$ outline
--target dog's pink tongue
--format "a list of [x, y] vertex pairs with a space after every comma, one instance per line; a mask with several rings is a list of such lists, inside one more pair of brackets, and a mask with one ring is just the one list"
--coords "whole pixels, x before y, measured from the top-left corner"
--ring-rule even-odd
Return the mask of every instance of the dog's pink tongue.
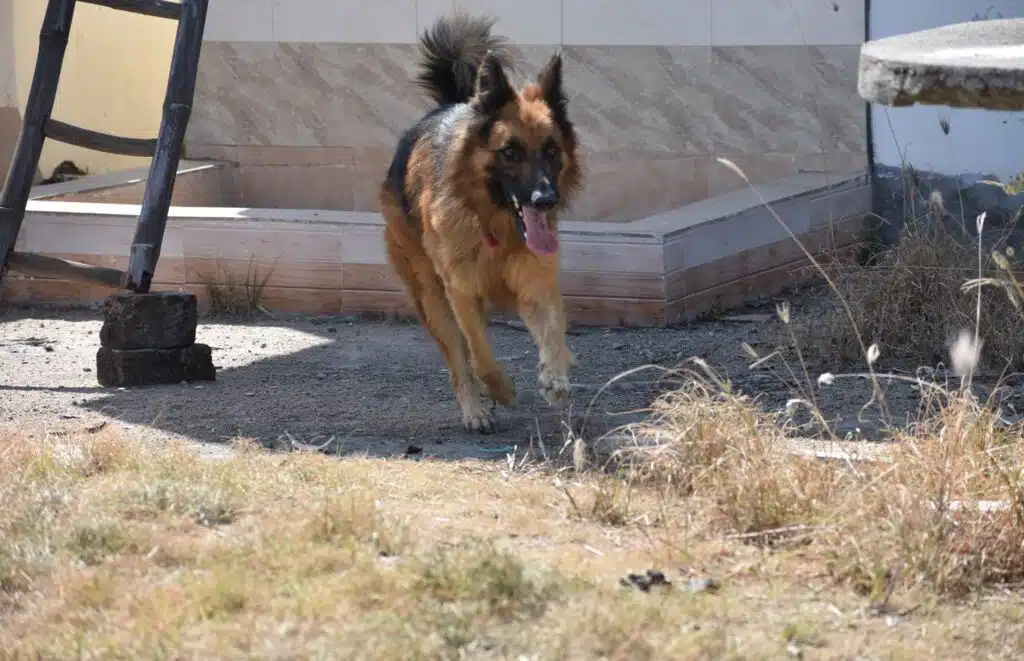
[[533, 252], [537, 254], [550, 254], [556, 252], [559, 244], [557, 235], [549, 228], [545, 214], [531, 207], [525, 206], [522, 209], [524, 222], [526, 229], [526, 245]]

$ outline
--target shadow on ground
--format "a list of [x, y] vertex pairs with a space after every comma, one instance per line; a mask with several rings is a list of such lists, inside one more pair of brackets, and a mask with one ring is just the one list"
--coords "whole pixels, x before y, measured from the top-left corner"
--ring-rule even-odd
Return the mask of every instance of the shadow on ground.
[[642, 411], [666, 386], [654, 370], [627, 377], [594, 400], [607, 381], [621, 372], [651, 362], [670, 364], [729, 342], [738, 347], [737, 333], [748, 334], [734, 323], [726, 335], [698, 325], [684, 329], [581, 329], [569, 337], [580, 364], [573, 376], [573, 401], [568, 409], [550, 408], [536, 391], [536, 348], [527, 332], [501, 324], [490, 328], [495, 353], [517, 384], [520, 403], [518, 410], [498, 409], [500, 431], [487, 437], [464, 431], [439, 352], [418, 325], [335, 318], [233, 322], [201, 320], [196, 340], [211, 345], [218, 374], [215, 382], [107, 390], [96, 385], [94, 367], [101, 315], [93, 311], [72, 310], [8, 309], [0, 315], [0, 354], [5, 356], [0, 374], [1, 412], [4, 424], [31, 424], [99, 417], [120, 421], [145, 434], [219, 444], [244, 436], [269, 445], [296, 442], [339, 450], [391, 455], [412, 452], [442, 457], [503, 457], [514, 446], [544, 445], [548, 452], [558, 452], [571, 428], [592, 437], [643, 415]]

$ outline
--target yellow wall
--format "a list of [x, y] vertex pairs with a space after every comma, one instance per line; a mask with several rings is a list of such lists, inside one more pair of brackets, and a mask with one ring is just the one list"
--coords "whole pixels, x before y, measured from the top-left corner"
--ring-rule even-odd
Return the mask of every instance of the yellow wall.
[[[12, 42], [13, 32], [11, 7], [13, 0], [0, 0], [0, 107], [11, 107], [16, 105], [16, 93], [14, 67], [14, 48]], [[0, 166], [1, 172], [4, 166]]]
[[[132, 14], [80, 2], [76, 7], [53, 114], [54, 118], [86, 128], [130, 137], [155, 138], [158, 132], [177, 22]], [[0, 0], [0, 22], [5, 2], [13, 4], [14, 52], [18, 106], [23, 112], [28, 95], [38, 50], [39, 36], [46, 0]], [[47, 140], [38, 169], [47, 177], [62, 160], [69, 159], [91, 174], [148, 166], [150, 159], [119, 156], [82, 149]]]

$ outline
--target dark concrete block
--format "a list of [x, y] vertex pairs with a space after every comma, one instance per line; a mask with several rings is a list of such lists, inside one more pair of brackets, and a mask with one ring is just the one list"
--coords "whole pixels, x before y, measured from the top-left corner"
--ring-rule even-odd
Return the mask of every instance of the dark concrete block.
[[122, 292], [106, 298], [104, 309], [104, 323], [100, 332], [100, 343], [104, 348], [124, 350], [159, 349], [173, 349], [187, 347], [194, 343], [198, 318], [198, 308], [196, 295], [183, 292], [160, 292], [140, 294], [129, 292]]
[[97, 378], [101, 386], [112, 387], [141, 386], [179, 383], [183, 381], [213, 381], [216, 377], [216, 370], [213, 364], [211, 347], [203, 344], [194, 344], [188, 347], [172, 349], [145, 349], [125, 350], [102, 347], [97, 351]]

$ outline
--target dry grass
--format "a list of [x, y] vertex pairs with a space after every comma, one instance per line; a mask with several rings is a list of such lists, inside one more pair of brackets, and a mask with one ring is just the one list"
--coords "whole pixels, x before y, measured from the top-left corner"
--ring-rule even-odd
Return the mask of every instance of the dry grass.
[[259, 313], [268, 313], [263, 304], [266, 285], [273, 273], [273, 268], [262, 274], [251, 257], [244, 276], [240, 278], [231, 268], [222, 268], [218, 260], [216, 275], [203, 282], [208, 302], [208, 315], [213, 316], [251, 317]]
[[[671, 497], [687, 497], [700, 506], [713, 533], [732, 533], [751, 540], [798, 545], [827, 563], [834, 578], [875, 599], [894, 591], [912, 598], [956, 598], [1003, 584], [1024, 584], [1024, 448], [1019, 429], [1008, 429], [995, 414], [962, 392], [946, 393], [935, 414], [916, 428], [898, 433], [881, 461], [831, 461], [792, 455], [792, 445], [777, 417], [763, 413], [746, 397], [721, 391], [716, 385], [695, 375], [690, 384], [657, 400], [653, 419], [633, 431], [641, 441], [619, 451], [619, 457], [631, 476], [644, 484], [663, 487]], [[994, 511], [988, 503], [1000, 503]]]
[[[888, 479], [876, 468], [871, 477], [817, 462], [789, 462], [772, 448], [748, 403], [694, 388], [662, 409], [678, 425], [678, 464], [664, 459], [656, 470], [629, 480], [540, 466], [524, 472], [499, 463], [334, 459], [314, 453], [269, 454], [241, 441], [229, 459], [207, 459], [190, 446], [143, 447], [112, 431], [0, 437], [4, 467], [0, 482], [0, 659], [299, 658], [376, 659], [773, 659], [804, 648], [815, 658], [850, 658], [865, 651], [893, 658], [1014, 658], [1010, 642], [1020, 639], [1019, 598], [998, 594], [972, 605], [932, 600], [956, 584], [979, 586], [1018, 566], [1006, 562], [1016, 516], [962, 513], [957, 526], [927, 508], [944, 476], [975, 495], [998, 496], [1007, 490], [975, 470], [975, 455], [958, 460], [944, 474], [936, 457], [912, 458]], [[794, 523], [825, 524], [829, 510], [846, 504], [858, 485], [865, 496], [858, 513], [878, 516], [874, 526], [833, 513], [831, 527], [803, 545], [758, 546], [726, 534]], [[912, 587], [914, 573], [945, 566], [943, 585], [931, 579], [892, 597], [893, 608], [922, 607], [906, 619], [880, 613], [844, 583], [864, 584], [879, 568], [906, 565], [901, 584]], [[649, 568], [665, 570], [674, 587], [647, 593], [618, 586], [620, 576]], [[885, 504], [898, 484], [907, 487], [901, 529]], [[686, 586], [690, 577], [714, 577], [722, 586], [717, 592], [691, 593]], [[685, 403], [708, 407], [695, 415], [705, 431], [686, 432]], [[909, 553], [918, 538], [946, 554], [934, 560]], [[729, 438], [708, 451], [699, 446], [718, 440], [718, 430]], [[909, 476], [930, 476], [917, 488]], [[929, 541], [941, 533], [949, 537], [942, 545]]]
[[[920, 215], [909, 217], [900, 232], [898, 242], [876, 249], [864, 264], [837, 263], [829, 267], [836, 290], [823, 293], [834, 302], [839, 294], [848, 303], [856, 325], [852, 325], [845, 311], [835, 304], [794, 318], [793, 329], [797, 345], [814, 358], [850, 362], [860, 359], [862, 350], [856, 334], [858, 328], [866, 344], [879, 343], [884, 355], [910, 364], [934, 366], [944, 361], [949, 343], [960, 329], [974, 327], [977, 297], [963, 289], [964, 283], [977, 277], [1002, 278], [1005, 273], [990, 253], [982, 254], [979, 274], [979, 249], [965, 232], [953, 232], [940, 203], [930, 203]], [[981, 332], [987, 350], [984, 357], [986, 367], [1019, 369], [1024, 363], [1024, 342], [1019, 332], [1020, 316], [1004, 297], [988, 296], [982, 299]], [[994, 250], [1005, 255], [1005, 236], [994, 239]]]

